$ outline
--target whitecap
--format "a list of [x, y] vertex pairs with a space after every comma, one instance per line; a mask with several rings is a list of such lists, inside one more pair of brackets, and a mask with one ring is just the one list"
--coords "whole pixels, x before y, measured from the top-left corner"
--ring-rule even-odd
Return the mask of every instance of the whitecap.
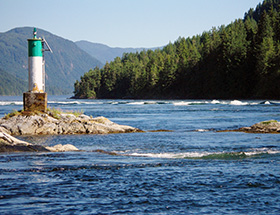
[[209, 103], [214, 104], [220, 104], [220, 101], [218, 100], [214, 100], [216, 99], [213, 100]]
[[104, 104], [104, 102], [81, 102], [81, 104], [87, 104], [91, 105], [91, 104], [95, 105], [100, 104]]
[[77, 101], [48, 101], [49, 104], [61, 104], [65, 105], [72, 104], [81, 104], [81, 102]]
[[272, 103], [268, 101], [262, 101], [264, 102], [260, 102], [259, 104], [264, 105], [270, 105]]
[[158, 102], [156, 101], [145, 101], [144, 104], [152, 105], [153, 104], [158, 104]]
[[267, 148], [255, 148], [257, 149], [253, 149], [250, 151], [244, 152], [244, 154], [248, 156], [252, 156], [262, 154], [276, 154], [280, 153], [280, 151], [279, 150], [275, 150]]
[[173, 102], [173, 105], [178, 106], [182, 106], [197, 105], [204, 105], [210, 103], [206, 101], [182, 101], [180, 102]]
[[244, 105], [248, 105], [248, 102], [242, 102], [238, 100], [234, 100], [229, 103], [231, 105], [235, 105], [239, 106]]
[[127, 104], [131, 105], [144, 105], [146, 103], [142, 102], [131, 102]]
[[187, 106], [191, 104], [191, 102], [186, 102], [180, 101], [182, 102], [174, 102], [172, 103], [176, 106]]
[[16, 105], [23, 105], [23, 102], [21, 101], [0, 101], [0, 106]]
[[206, 132], [210, 130], [206, 129], [197, 129], [194, 131], [199, 132]]
[[259, 105], [259, 103], [257, 102], [251, 102], [250, 105]]

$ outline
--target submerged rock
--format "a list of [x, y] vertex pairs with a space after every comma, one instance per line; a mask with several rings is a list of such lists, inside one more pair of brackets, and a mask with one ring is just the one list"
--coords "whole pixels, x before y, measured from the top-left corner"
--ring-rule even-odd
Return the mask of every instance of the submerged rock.
[[56, 145], [52, 147], [44, 147], [48, 150], [54, 152], [59, 152], [74, 151], [79, 151], [79, 149], [74, 146], [70, 144], [62, 145], [63, 144], [60, 144]]
[[104, 117], [93, 118], [83, 114], [76, 116], [70, 113], [62, 113], [54, 116], [50, 114], [40, 113], [33, 114], [21, 114], [6, 118], [0, 119], [0, 127], [4, 128], [9, 134], [14, 135], [48, 135], [71, 134], [98, 134], [121, 133], [139, 132], [142, 130], [129, 126], [123, 125], [119, 125], [115, 123]]

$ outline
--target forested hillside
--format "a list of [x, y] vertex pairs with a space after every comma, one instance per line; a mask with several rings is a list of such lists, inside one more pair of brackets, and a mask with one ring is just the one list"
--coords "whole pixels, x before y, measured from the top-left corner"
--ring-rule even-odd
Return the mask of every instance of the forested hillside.
[[[46, 89], [48, 93], [54, 94], [71, 93], [73, 90], [73, 82], [82, 75], [90, 68], [94, 68], [96, 66], [101, 66], [102, 63], [92, 57], [84, 51], [79, 48], [75, 43], [69, 40], [59, 37], [41, 29], [37, 29], [38, 33], [38, 37], [45, 37], [52, 49], [54, 53], [47, 52], [45, 53], [46, 63]], [[33, 36], [33, 27], [24, 27], [22, 28], [16, 28], [4, 33], [0, 33], [0, 68], [2, 71], [0, 74], [1, 76], [4, 70], [8, 75], [7, 79], [11, 80], [8, 86], [8, 82], [0, 81], [0, 86], [3, 90], [0, 91], [0, 95], [12, 95], [16, 94], [19, 95], [28, 90], [27, 84], [23, 91], [19, 90], [19, 86], [18, 83], [20, 83], [21, 89], [28, 79], [28, 60], [27, 45], [28, 47], [27, 39], [32, 38]], [[13, 81], [13, 77], [18, 78]], [[15, 88], [15, 91], [11, 90]]]
[[20, 95], [24, 92], [28, 90], [25, 89], [28, 89], [28, 84], [27, 82], [20, 79], [0, 69], [0, 78], [1, 82], [0, 87], [0, 95]]
[[144, 51], [134, 54], [130, 53], [124, 54], [122, 58], [117, 57], [114, 61], [108, 63], [101, 69], [97, 67], [85, 73], [81, 80], [75, 82], [75, 97], [80, 98], [206, 98], [222, 98], [226, 99], [237, 98], [242, 99], [255, 98], [280, 99], [280, 0], [265, 0], [254, 9], [250, 9], [245, 15], [243, 19], [236, 20], [227, 26], [213, 27], [210, 31], [188, 38], [180, 37], [176, 42], [168, 44], [162, 50]]

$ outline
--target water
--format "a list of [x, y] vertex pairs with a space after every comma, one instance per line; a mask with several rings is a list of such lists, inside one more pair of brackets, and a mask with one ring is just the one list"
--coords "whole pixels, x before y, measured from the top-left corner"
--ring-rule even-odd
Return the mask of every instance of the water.
[[[72, 144], [84, 151], [61, 153], [22, 153], [0, 154], [0, 214], [280, 214], [280, 134], [251, 134], [232, 132], [215, 132], [221, 130], [249, 126], [257, 122], [274, 119], [280, 121], [280, 101], [263, 101], [173, 100], [169, 101], [133, 100], [69, 100], [62, 96], [60, 97], [49, 97], [49, 106], [66, 110], [83, 110], [87, 115], [104, 116], [117, 123], [134, 126], [145, 131], [163, 129], [172, 130], [172, 132], [155, 132], [101, 135], [86, 135], [19, 137], [25, 140], [49, 146], [59, 144]], [[13, 110], [22, 109], [21, 97], [0, 97], [0, 117]], [[116, 155], [105, 153], [113, 151]], [[94, 152], [101, 149], [104, 153]]]

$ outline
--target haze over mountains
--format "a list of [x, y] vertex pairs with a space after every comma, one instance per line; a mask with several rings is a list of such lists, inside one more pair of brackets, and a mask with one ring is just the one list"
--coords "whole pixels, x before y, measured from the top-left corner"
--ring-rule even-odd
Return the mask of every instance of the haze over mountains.
[[[37, 28], [37, 37], [45, 37], [45, 38], [52, 49], [54, 53], [47, 52], [45, 53], [46, 65], [46, 91], [50, 94], [71, 94], [74, 89], [74, 82], [80, 78], [84, 73], [95, 67], [102, 67], [108, 60], [108, 62], [112, 60], [117, 56], [121, 57], [124, 52], [134, 52], [143, 50], [143, 48], [138, 49], [112, 48], [102, 44], [92, 43], [85, 41], [74, 42], [55, 35], [47, 31]], [[0, 95], [19, 95], [28, 90], [27, 84], [28, 78], [28, 63], [27, 40], [28, 39], [33, 37], [33, 27], [20, 27], [0, 34], [0, 76], [1, 80], [0, 85]]]
[[[75, 42], [78, 47], [85, 51], [93, 57], [97, 59], [103, 63], [104, 64], [107, 62], [113, 61], [116, 57], [123, 57], [121, 56], [125, 53], [134, 53], [139, 52], [147, 48], [118, 48], [120, 47], [113, 48], [103, 44], [98, 43], [94, 43], [82, 40], [80, 41]], [[156, 48], [150, 48], [148, 49], [154, 50], [158, 48]]]

